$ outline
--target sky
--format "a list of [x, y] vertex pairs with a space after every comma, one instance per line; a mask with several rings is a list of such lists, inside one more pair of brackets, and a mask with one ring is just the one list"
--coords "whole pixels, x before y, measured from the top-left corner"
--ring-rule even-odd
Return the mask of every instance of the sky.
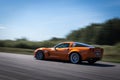
[[52, 37], [65, 38], [71, 31], [79, 29], [84, 27], [93, 23], [101, 23], [109, 19], [116, 18], [120, 18], [120, 0], [0, 0], [0, 40], [4, 40], [8, 39], [13, 40], [21, 38], [26, 38], [29, 40], [35, 41], [39, 41], [48, 40], [52, 38]]

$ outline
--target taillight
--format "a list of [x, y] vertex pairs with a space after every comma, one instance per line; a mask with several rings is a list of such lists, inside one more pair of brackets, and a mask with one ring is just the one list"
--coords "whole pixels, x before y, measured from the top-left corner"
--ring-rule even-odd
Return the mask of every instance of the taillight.
[[93, 52], [94, 52], [94, 48], [90, 48], [90, 51]]
[[96, 47], [94, 48], [90, 48], [90, 52], [92, 52], [97, 53], [95, 52], [103, 53], [104, 49], [102, 48]]

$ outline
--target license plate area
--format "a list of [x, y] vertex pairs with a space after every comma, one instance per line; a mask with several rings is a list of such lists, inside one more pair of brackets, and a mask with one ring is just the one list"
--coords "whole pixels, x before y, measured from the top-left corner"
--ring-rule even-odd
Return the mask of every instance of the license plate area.
[[96, 57], [101, 57], [102, 51], [101, 53], [101, 49], [96, 49], [94, 53], [95, 53]]

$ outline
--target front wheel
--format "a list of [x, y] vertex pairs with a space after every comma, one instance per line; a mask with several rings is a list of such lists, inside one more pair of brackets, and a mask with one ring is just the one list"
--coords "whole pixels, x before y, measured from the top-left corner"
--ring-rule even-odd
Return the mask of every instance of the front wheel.
[[36, 51], [36, 56], [34, 57], [38, 60], [43, 60], [44, 59], [44, 55], [42, 51], [38, 51], [37, 53]]
[[70, 56], [70, 62], [76, 64], [80, 62], [81, 60], [80, 55], [77, 53], [72, 53]]

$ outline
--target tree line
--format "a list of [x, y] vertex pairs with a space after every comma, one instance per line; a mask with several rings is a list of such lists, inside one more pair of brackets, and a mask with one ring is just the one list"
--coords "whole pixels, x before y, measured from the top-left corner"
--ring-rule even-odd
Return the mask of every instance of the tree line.
[[77, 30], [75, 30], [68, 34], [66, 37], [67, 40], [77, 41], [82, 42], [94, 44], [105, 45], [113, 45], [120, 42], [120, 19], [118, 18], [114, 18], [109, 20], [108, 20], [102, 23], [94, 23], [83, 28], [81, 28]]

